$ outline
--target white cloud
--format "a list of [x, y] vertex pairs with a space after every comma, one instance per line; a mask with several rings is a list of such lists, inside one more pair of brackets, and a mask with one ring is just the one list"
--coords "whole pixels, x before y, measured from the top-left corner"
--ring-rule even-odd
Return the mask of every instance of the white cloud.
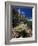
[[20, 7], [18, 10], [18, 11], [20, 15]]

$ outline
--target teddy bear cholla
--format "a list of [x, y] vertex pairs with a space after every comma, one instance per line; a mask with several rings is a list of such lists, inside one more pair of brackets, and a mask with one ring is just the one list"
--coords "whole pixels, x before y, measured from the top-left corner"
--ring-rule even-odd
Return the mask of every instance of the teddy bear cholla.
[[32, 32], [30, 32], [30, 29], [28, 33], [24, 31], [26, 30], [23, 30], [22, 32], [14, 31], [12, 31], [12, 37], [15, 38], [19, 38], [24, 37], [22, 38], [27, 37], [31, 37], [32, 36]]
[[19, 38], [20, 36], [19, 32], [15, 31], [12, 31], [12, 37], [15, 38]]

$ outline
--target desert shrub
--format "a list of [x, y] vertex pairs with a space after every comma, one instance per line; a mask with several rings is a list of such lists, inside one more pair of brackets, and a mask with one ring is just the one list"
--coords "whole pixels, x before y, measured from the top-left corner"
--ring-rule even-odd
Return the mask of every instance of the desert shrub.
[[27, 22], [27, 20], [25, 20], [24, 23], [25, 25]]
[[21, 36], [24, 37], [22, 38], [27, 37], [27, 34], [24, 29], [21, 33]]
[[32, 29], [32, 21], [28, 21], [27, 24], [28, 27]]

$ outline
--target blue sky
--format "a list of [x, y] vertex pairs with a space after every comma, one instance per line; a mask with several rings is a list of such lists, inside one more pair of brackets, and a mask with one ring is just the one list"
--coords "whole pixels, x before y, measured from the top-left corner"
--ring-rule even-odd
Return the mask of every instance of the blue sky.
[[32, 19], [32, 8], [30, 7], [16, 7], [17, 11], [19, 12], [20, 10], [20, 14], [24, 15], [30, 19]]
[[20, 13], [18, 14], [21, 14], [25, 16], [29, 19], [32, 19], [32, 8], [31, 7], [27, 7], [19, 6], [15, 6], [16, 10]]

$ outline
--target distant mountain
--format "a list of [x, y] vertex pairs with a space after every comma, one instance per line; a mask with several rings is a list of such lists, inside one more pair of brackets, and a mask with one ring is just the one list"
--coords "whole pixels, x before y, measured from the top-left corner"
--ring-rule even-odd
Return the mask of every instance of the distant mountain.
[[32, 19], [27, 19], [28, 21], [32, 21]]

